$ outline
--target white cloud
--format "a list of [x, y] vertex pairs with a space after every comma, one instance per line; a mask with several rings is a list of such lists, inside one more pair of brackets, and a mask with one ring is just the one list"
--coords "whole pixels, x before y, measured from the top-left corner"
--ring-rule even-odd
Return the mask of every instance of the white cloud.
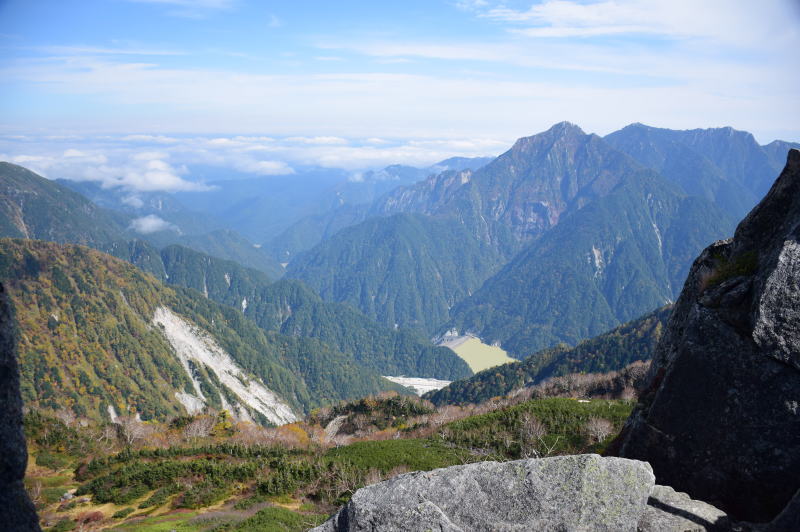
[[136, 157], [137, 161], [142, 161], [143, 165], [125, 170], [120, 176], [111, 176], [104, 185], [109, 186], [119, 186], [139, 191], [181, 191], [203, 189], [203, 186], [183, 180], [177, 173], [173, 167], [166, 162], [158, 158], [144, 159]]
[[122, 140], [130, 142], [141, 143], [153, 143], [174, 144], [180, 141], [179, 139], [172, 137], [161, 135], [150, 135], [134, 134], [122, 137]]
[[291, 167], [285, 163], [280, 161], [265, 161], [244, 161], [238, 164], [235, 164], [234, 167], [243, 171], [260, 175], [286, 175], [295, 173]]
[[135, 3], [162, 5], [169, 8], [166, 12], [169, 15], [190, 18], [204, 18], [211, 12], [226, 10], [232, 8], [237, 2], [237, 0], [126, 0]]
[[490, 5], [486, 0], [460, 0], [455, 2], [455, 6], [461, 9], [469, 11], [476, 11], [484, 8]]
[[[0, 69], [0, 78], [10, 82], [33, 83], [47, 91], [90, 98], [100, 111], [81, 119], [69, 113], [25, 120], [32, 127], [68, 126], [72, 128], [113, 130], [122, 122], [114, 117], [119, 109], [126, 113], [125, 128], [161, 136], [161, 143], [180, 145], [182, 141], [166, 135], [171, 131], [213, 131], [261, 136], [264, 132], [313, 139], [312, 135], [338, 143], [342, 137], [377, 137], [398, 138], [483, 136], [508, 139], [542, 129], [567, 117], [596, 130], [610, 131], [626, 124], [621, 117], [668, 127], [694, 127], [706, 125], [731, 125], [768, 139], [780, 131], [797, 131], [795, 116], [800, 112], [797, 69], [786, 68], [795, 47], [742, 62], [739, 54], [722, 54], [715, 48], [691, 43], [665, 49], [632, 46], [622, 49], [582, 40], [532, 39], [519, 37], [500, 42], [361, 42], [338, 44], [334, 47], [382, 59], [434, 59], [444, 61], [482, 61], [488, 69], [500, 65], [522, 66], [513, 77], [489, 72], [442, 69], [435, 74], [383, 73], [379, 72], [276, 75], [194, 68], [178, 68], [116, 60], [110, 57], [54, 57], [13, 62]], [[271, 153], [270, 139], [255, 144], [232, 135], [217, 142], [243, 146], [252, 152]], [[577, 26], [577, 16], [560, 18], [562, 26], [541, 26], [566, 31]], [[566, 78], [539, 75], [540, 70], [567, 72]], [[169, 119], [151, 112], [154, 105], [169, 109]], [[778, 30], [771, 43], [789, 38]], [[521, 31], [527, 26], [501, 21]], [[597, 72], [606, 77], [597, 84]], [[639, 105], [655, 95], [661, 98]]]
[[[43, 142], [35, 147], [40, 153], [21, 153], [2, 155], [5, 160], [24, 166], [41, 175], [53, 179], [63, 178], [79, 181], [96, 181], [104, 188], [121, 188], [132, 191], [170, 191], [201, 190], [208, 189], [205, 185], [185, 180], [179, 174], [186, 171], [177, 169], [165, 161], [170, 155], [165, 152], [153, 152], [132, 150], [128, 147], [123, 149], [98, 147], [87, 141], [85, 149], [61, 148], [57, 142], [53, 145]], [[30, 145], [16, 146], [9, 144], [4, 148], [22, 151], [31, 149]], [[71, 145], [76, 141], [70, 140]]]
[[129, 195], [131, 196], [126, 196], [121, 199], [122, 203], [126, 204], [135, 208], [141, 208], [144, 204], [143, 200], [139, 197], [135, 195]]
[[3, 158], [8, 158], [12, 163], [20, 165], [33, 164], [38, 164], [43, 165], [47, 163], [48, 158], [43, 156], [31, 155], [14, 155], [16, 156], [5, 157]]
[[296, 143], [323, 145], [345, 145], [349, 142], [344, 138], [332, 136], [327, 136], [307, 137], [298, 136], [285, 139], [287, 142]]
[[626, 34], [647, 34], [679, 39], [696, 38], [737, 46], [774, 46], [775, 38], [798, 36], [787, 22], [788, 10], [793, 8], [788, 0], [766, 0], [755, 3], [721, 0], [672, 0], [668, 2], [660, 0], [607, 0], [590, 2], [570, 0], [547, 0], [534, 4], [528, 10], [516, 10], [504, 6], [488, 7], [481, 12], [483, 17], [528, 27], [520, 32], [532, 37], [589, 37]]
[[156, 232], [168, 230], [178, 232], [177, 227], [170, 223], [155, 215], [152, 214], [132, 220], [130, 228], [141, 234], [150, 234]]
[[132, 159], [138, 161], [149, 161], [165, 159], [169, 158], [169, 154], [165, 152], [161, 151], [147, 151], [135, 153], [131, 157]]
[[[473, 156], [496, 155], [508, 148], [512, 140], [482, 138], [466, 139], [439, 139], [393, 140], [382, 138], [350, 139], [340, 138], [239, 136], [223, 137], [187, 137], [174, 144], [131, 143], [128, 135], [115, 136], [106, 135], [86, 139], [79, 150], [72, 147], [65, 149], [63, 144], [75, 145], [75, 140], [36, 142], [37, 137], [16, 141], [0, 139], [0, 158], [12, 160], [48, 177], [98, 182], [105, 188], [121, 188], [130, 192], [125, 202], [135, 207], [141, 206], [137, 192], [158, 191], [197, 190], [209, 187], [192, 180], [191, 169], [197, 167], [225, 168], [254, 176], [288, 175], [296, 173], [294, 166], [316, 166], [348, 170], [352, 180], [358, 180], [363, 170], [379, 168], [396, 163], [423, 167], [452, 156]], [[36, 146], [37, 152], [30, 152], [31, 146]]]

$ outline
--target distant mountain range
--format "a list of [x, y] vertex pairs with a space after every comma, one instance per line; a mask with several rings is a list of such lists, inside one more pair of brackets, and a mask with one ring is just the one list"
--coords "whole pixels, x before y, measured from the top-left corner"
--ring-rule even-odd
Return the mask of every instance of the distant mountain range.
[[450, 171], [475, 170], [491, 162], [493, 157], [478, 157], [472, 158], [454, 157], [442, 161], [426, 168], [418, 168], [402, 165], [392, 165], [378, 171], [370, 171], [336, 186], [332, 192], [335, 199], [328, 210], [300, 218], [275, 237], [265, 242], [264, 246], [281, 262], [289, 262], [299, 253], [309, 249], [321, 241], [325, 240], [343, 228], [356, 224], [370, 217], [370, 203], [398, 187], [415, 183], [427, 177]]
[[662, 176], [679, 185], [687, 194], [703, 197], [715, 203], [736, 219], [742, 216], [763, 197], [785, 164], [788, 150], [800, 144], [776, 141], [761, 147], [750, 133], [729, 128], [703, 129], [680, 131], [650, 127], [642, 124], [632, 124], [605, 137], [606, 141], [615, 148], [629, 155], [642, 164], [659, 172]]
[[[313, 169], [290, 176], [220, 181], [204, 192], [140, 194], [135, 200], [86, 183], [53, 182], [13, 164], [0, 163], [0, 236], [56, 242], [62, 247], [5, 240], [3, 278], [11, 282], [32, 332], [28, 352], [50, 353], [40, 371], [49, 375], [45, 381], [31, 380], [27, 398], [51, 407], [66, 403], [99, 415], [104, 403], [135, 409], [144, 415], [163, 416], [181, 411], [200, 388], [206, 404], [221, 405], [228, 391], [214, 380], [215, 371], [199, 369], [178, 377], [176, 356], [161, 358], [172, 349], [169, 335], [142, 337], [161, 307], [160, 320], [184, 331], [197, 327], [227, 353], [241, 371], [271, 390], [292, 415], [332, 401], [398, 387], [379, 375], [457, 379], [471, 377], [470, 367], [448, 348], [434, 346], [428, 338], [470, 334], [526, 360], [524, 371], [512, 365], [494, 369], [499, 381], [479, 375], [471, 381], [489, 394], [535, 374], [607, 369], [602, 353], [584, 356], [570, 347], [673, 301], [680, 289], [693, 257], [710, 242], [731, 235], [734, 220], [753, 205], [777, 175], [792, 144], [779, 141], [760, 147], [750, 134], [726, 128], [672, 132], [635, 123], [602, 139], [566, 122], [520, 140], [498, 158], [453, 158], [423, 169], [397, 165], [359, 175]], [[116, 345], [126, 345], [128, 358], [144, 348], [145, 364], [125, 377], [116, 373], [109, 393], [110, 374], [73, 375], [60, 366], [53, 353], [73, 351], [80, 368], [117, 357]], [[67, 346], [60, 324], [80, 308], [94, 335], [105, 339], [92, 354], [82, 347], [95, 345], [89, 336]], [[128, 295], [125, 279], [135, 277], [147, 303], [119, 316]], [[244, 416], [270, 418], [243, 398], [229, 397], [228, 404]], [[63, 244], [81, 244], [128, 261], [154, 277], [144, 276], [108, 257]], [[137, 230], [136, 220], [155, 215], [164, 223], [152, 231]], [[104, 294], [86, 311], [76, 300], [96, 294]], [[631, 330], [656, 334], [653, 317]], [[105, 284], [87, 280], [87, 268], [97, 268]], [[262, 367], [249, 358], [253, 350], [266, 352]], [[91, 383], [91, 399], [82, 399], [81, 379]], [[626, 358], [609, 339], [600, 341], [620, 359]], [[23, 299], [32, 289], [41, 293], [41, 301]], [[45, 319], [53, 329], [37, 330], [36, 319]], [[63, 276], [40, 266], [54, 262]], [[624, 328], [611, 335], [627, 337]]]
[[[233, 231], [218, 229], [208, 232], [182, 232], [176, 222], [185, 227], [198, 227], [201, 231], [212, 228], [197, 221], [201, 216], [191, 213], [165, 194], [144, 196], [150, 208], [127, 206], [120, 199], [94, 185], [63, 180], [50, 181], [22, 167], [0, 161], [0, 236], [40, 239], [63, 243], [77, 243], [115, 254], [114, 249], [124, 254], [124, 243], [134, 239], [145, 239], [157, 246], [179, 243], [222, 258], [233, 260], [265, 272], [274, 277], [282, 275], [283, 269], [272, 257], [261, 251]], [[162, 216], [164, 221], [173, 228], [143, 233], [135, 230], [133, 221], [145, 215], [155, 213]], [[98, 198], [100, 206], [84, 196], [83, 191]]]
[[[429, 332], [476, 335], [521, 357], [560, 342], [573, 344], [668, 302], [675, 298], [692, 258], [708, 242], [730, 235], [737, 210], [750, 207], [767, 181], [764, 175], [777, 173], [778, 143], [760, 148], [749, 134], [724, 128], [681, 133], [635, 125], [609, 136], [614, 142], [583, 132], [574, 124], [560, 123], [543, 133], [518, 140], [510, 150], [477, 170], [446, 171], [414, 184], [396, 188], [371, 204], [366, 221], [337, 231], [310, 250], [293, 258], [286, 275], [309, 283], [326, 299], [352, 304], [384, 324], [425, 328]], [[404, 264], [408, 257], [439, 257], [425, 283]], [[400, 238], [397, 214], [418, 215], [414, 238]], [[640, 160], [613, 146], [641, 146], [633, 138], [642, 136], [651, 139], [652, 147], [630, 152]], [[737, 205], [725, 200], [728, 180], [734, 190], [747, 190]], [[665, 176], [647, 165], [669, 158], [674, 162], [656, 166], [668, 170]], [[745, 154], [727, 160], [725, 155], [743, 146], [749, 147]], [[672, 154], [646, 159], [647, 149]], [[697, 181], [702, 182], [688, 192], [682, 186]], [[678, 159], [686, 164], [680, 173], [676, 168]], [[371, 299], [378, 289], [383, 291], [379, 300]], [[456, 293], [440, 288], [458, 285]], [[756, 173], [750, 183], [742, 176]], [[698, 155], [707, 146], [709, 155]], [[449, 235], [441, 235], [447, 223]]]

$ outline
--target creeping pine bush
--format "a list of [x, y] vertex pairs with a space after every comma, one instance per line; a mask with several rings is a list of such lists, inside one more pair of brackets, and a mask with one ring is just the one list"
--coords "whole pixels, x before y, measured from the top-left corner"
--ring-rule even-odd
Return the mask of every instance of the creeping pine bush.
[[183, 494], [176, 506], [180, 508], [186, 508], [195, 509], [211, 505], [217, 502], [226, 496], [229, 492], [229, 486], [219, 480], [206, 480], [193, 486]]
[[116, 512], [112, 515], [112, 518], [119, 519], [127, 517], [129, 515], [135, 511], [136, 510], [132, 507], [128, 507], [123, 509]]

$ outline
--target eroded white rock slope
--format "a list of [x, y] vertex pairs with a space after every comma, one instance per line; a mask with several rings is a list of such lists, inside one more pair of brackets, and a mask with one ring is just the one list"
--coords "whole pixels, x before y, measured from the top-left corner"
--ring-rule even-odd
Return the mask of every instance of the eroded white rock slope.
[[393, 376], [384, 376], [386, 379], [396, 383], [413, 389], [420, 396], [425, 394], [425, 393], [443, 388], [451, 383], [451, 381], [441, 380], [430, 378], [413, 377]]
[[191, 359], [197, 366], [204, 365], [214, 372], [221, 383], [236, 395], [240, 403], [233, 405], [228, 404], [222, 393], [223, 406], [239, 419], [251, 420], [246, 406], [262, 414], [271, 422], [277, 424], [289, 423], [298, 420], [291, 407], [259, 380], [246, 375], [225, 350], [221, 348], [213, 338], [204, 331], [191, 324], [165, 307], [159, 307], [154, 314], [153, 323], [162, 326], [166, 338], [174, 349], [182, 365], [192, 380], [195, 393], [177, 392], [176, 397], [190, 413], [197, 413], [208, 403], [200, 388], [200, 381], [192, 373], [189, 363]]

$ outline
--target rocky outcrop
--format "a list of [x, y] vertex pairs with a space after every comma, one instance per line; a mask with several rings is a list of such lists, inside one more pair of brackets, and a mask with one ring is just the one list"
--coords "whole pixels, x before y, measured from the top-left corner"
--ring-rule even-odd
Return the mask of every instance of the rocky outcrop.
[[483, 462], [425, 472], [410, 473], [358, 490], [349, 503], [327, 522], [314, 530], [321, 532], [378, 530], [385, 531], [439, 530], [443, 531], [492, 530], [635, 530], [644, 510], [655, 479], [647, 463], [616, 458], [602, 458], [596, 455], [578, 455], [534, 460], [523, 460], [503, 463]]
[[22, 426], [22, 403], [20, 395], [19, 373], [16, 355], [16, 346], [13, 325], [14, 321], [9, 301], [4, 286], [0, 283], [0, 521], [4, 530], [12, 530], [22, 532], [40, 530], [36, 513], [23, 485], [27, 461], [27, 452]]
[[786, 167], [765, 197], [740, 223], [733, 239], [712, 244], [696, 259], [655, 354], [651, 372], [651, 384], [617, 442], [617, 455], [650, 462], [658, 481], [722, 508], [737, 519], [765, 523], [780, 513], [800, 487], [800, 151], [791, 150]]
[[651, 467], [645, 462], [594, 455], [576, 455], [500, 463], [484, 462], [404, 475], [357, 490], [350, 503], [313, 532], [398, 531], [421, 531], [460, 532], [484, 530], [501, 531], [520, 531], [537, 530], [675, 532], [730, 530], [733, 525], [726, 514], [718, 509], [664, 486], [655, 485]]
[[[686, 493], [677, 492], [669, 486], [654, 485], [649, 498], [647, 506], [638, 524], [638, 532], [652, 531], [665, 532], [700, 532], [708, 530], [726, 531], [731, 529], [733, 524], [724, 512], [704, 502], [691, 499]], [[747, 530], [743, 526], [740, 530]]]

